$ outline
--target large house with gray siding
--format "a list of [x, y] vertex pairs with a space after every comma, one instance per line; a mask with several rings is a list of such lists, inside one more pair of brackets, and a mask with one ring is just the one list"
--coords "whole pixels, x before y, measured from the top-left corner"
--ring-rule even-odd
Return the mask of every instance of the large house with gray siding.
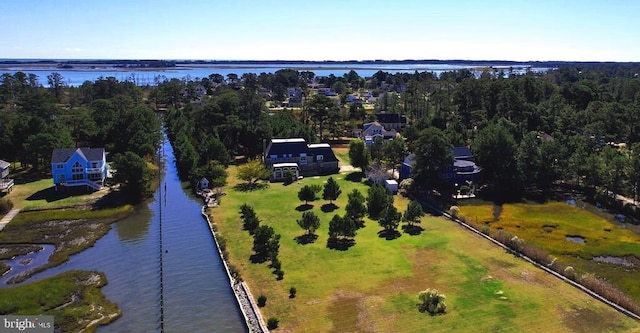
[[287, 139], [272, 139], [264, 151], [263, 159], [265, 164], [272, 169], [271, 181], [282, 181], [286, 179], [288, 174], [292, 174], [296, 177], [303, 176], [338, 173], [339, 169], [338, 160], [335, 155], [329, 144], [325, 143], [315, 144], [307, 144], [303, 138], [291, 138]]

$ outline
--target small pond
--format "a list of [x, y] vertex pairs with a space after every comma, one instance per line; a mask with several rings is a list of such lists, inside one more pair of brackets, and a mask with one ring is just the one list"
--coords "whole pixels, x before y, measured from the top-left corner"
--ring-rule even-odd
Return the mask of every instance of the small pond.
[[574, 235], [567, 235], [566, 237], [565, 235], [565, 240], [568, 241], [581, 244], [584, 244], [586, 241], [583, 237]]
[[22, 273], [48, 263], [49, 258], [55, 249], [55, 246], [50, 244], [39, 245], [41, 250], [31, 252], [24, 255], [20, 255], [4, 261], [5, 264], [12, 268], [0, 277], [0, 285], [6, 285], [10, 279]]
[[604, 256], [598, 256], [591, 259], [598, 262], [602, 262], [616, 264], [621, 265], [627, 267], [633, 267], [634, 265], [633, 263], [622, 257]]

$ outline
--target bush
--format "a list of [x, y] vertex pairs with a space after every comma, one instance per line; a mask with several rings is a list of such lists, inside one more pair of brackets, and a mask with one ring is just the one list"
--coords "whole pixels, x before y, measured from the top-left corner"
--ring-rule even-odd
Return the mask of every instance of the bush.
[[5, 199], [0, 199], [0, 214], [5, 214], [9, 212], [13, 207], [13, 203], [11, 200], [4, 198]]
[[640, 316], [640, 305], [623, 292], [618, 289], [614, 286], [592, 274], [583, 274], [576, 278], [576, 281], [585, 287], [614, 303]]
[[419, 305], [419, 312], [427, 312], [433, 315], [440, 314], [444, 314], [446, 311], [446, 303], [443, 301], [447, 298], [444, 294], [440, 294], [436, 289], [427, 289], [419, 293], [418, 297], [421, 303]]
[[262, 307], [266, 306], [267, 298], [265, 295], [261, 294], [257, 299], [257, 305], [260, 307]]
[[296, 297], [297, 289], [295, 287], [291, 287], [289, 291], [289, 298], [294, 298]]
[[267, 321], [267, 328], [270, 330], [276, 329], [278, 327], [279, 321], [277, 318], [273, 317], [269, 317]]
[[284, 271], [283, 271], [279, 269], [277, 271], [276, 269], [277, 280], [282, 280], [284, 277]]
[[572, 266], [568, 266], [564, 269], [563, 274], [564, 276], [572, 280], [576, 279], [575, 278], [575, 271], [573, 267]]
[[450, 215], [454, 218], [457, 218], [459, 214], [460, 210], [459, 207], [455, 206], [451, 206], [449, 210]]

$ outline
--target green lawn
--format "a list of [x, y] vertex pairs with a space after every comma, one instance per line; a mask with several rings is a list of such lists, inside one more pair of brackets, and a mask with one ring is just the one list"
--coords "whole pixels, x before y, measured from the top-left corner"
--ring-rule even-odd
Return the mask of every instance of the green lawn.
[[[389, 332], [460, 331], [471, 332], [506, 331], [510, 332], [569, 331], [632, 331], [638, 323], [612, 310], [557, 279], [510, 255], [481, 238], [444, 219], [426, 216], [421, 223], [425, 230], [419, 235], [412, 236], [404, 233], [397, 239], [387, 240], [377, 235], [381, 229], [375, 221], [366, 220], [366, 226], [358, 231], [354, 246], [344, 251], [327, 249], [328, 222], [335, 213], [343, 215], [348, 192], [357, 187], [366, 197], [367, 186], [344, 180], [345, 175], [334, 175], [342, 189], [342, 195], [336, 203], [339, 209], [325, 213], [320, 209], [326, 202], [322, 200], [313, 202], [313, 210], [321, 219], [318, 239], [312, 244], [298, 244], [294, 238], [305, 233], [295, 222], [302, 214], [295, 209], [303, 202], [298, 201], [297, 194], [302, 185], [321, 184], [329, 177], [307, 178], [287, 186], [274, 182], [265, 189], [248, 192], [235, 191], [235, 168], [231, 166], [228, 186], [220, 208], [211, 210], [220, 233], [226, 240], [231, 263], [236, 266], [256, 297], [261, 294], [267, 295], [267, 305], [262, 310], [264, 317], [277, 317], [280, 321], [279, 330], [297, 332], [365, 332], [374, 331]], [[262, 224], [271, 225], [280, 235], [280, 258], [285, 277], [279, 282], [267, 263], [255, 264], [250, 262], [252, 238], [243, 228], [238, 212], [242, 203], [252, 204]], [[446, 315], [434, 317], [417, 312], [417, 293], [427, 288], [436, 288], [447, 296], [448, 311]], [[408, 200], [397, 196], [395, 204], [400, 211], [405, 211]], [[297, 287], [297, 298], [289, 298], [289, 287]]]
[[[503, 206], [503, 211], [498, 221], [493, 222], [492, 205], [460, 206], [460, 215], [480, 224], [484, 223], [489, 224], [492, 229], [502, 229], [511, 232], [529, 243], [546, 250], [564, 263], [582, 271], [591, 272], [612, 282], [640, 303], [640, 286], [637, 282], [640, 278], [640, 269], [637, 265], [633, 268], [625, 267], [614, 264], [596, 262], [591, 259], [598, 256], [633, 257], [640, 259], [640, 234], [621, 227], [595, 214], [577, 207], [571, 206], [563, 202], [552, 202], [544, 204], [508, 204]], [[566, 240], [566, 236], [579, 236], [585, 239], [585, 243], [576, 243]]]
[[14, 203], [14, 208], [20, 208], [25, 210], [42, 209], [51, 209], [79, 205], [90, 204], [107, 194], [110, 191], [106, 188], [99, 191], [87, 191], [83, 188], [79, 188], [63, 189], [56, 191], [51, 178], [44, 178], [14, 185], [13, 190], [5, 196]]

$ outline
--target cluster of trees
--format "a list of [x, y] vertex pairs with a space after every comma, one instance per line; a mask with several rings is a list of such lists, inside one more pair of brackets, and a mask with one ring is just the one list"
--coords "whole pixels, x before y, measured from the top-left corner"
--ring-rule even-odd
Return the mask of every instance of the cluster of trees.
[[[397, 229], [401, 221], [408, 223], [404, 228], [406, 232], [412, 233], [421, 228], [416, 226], [424, 215], [421, 204], [412, 200], [402, 215], [393, 204], [394, 198], [393, 194], [380, 185], [373, 185], [368, 189], [367, 198], [357, 189], [353, 189], [348, 195], [348, 199], [344, 216], [334, 215], [329, 223], [329, 244], [352, 242], [359, 228], [364, 226], [363, 218], [367, 216], [373, 220], [377, 220], [379, 225], [383, 228], [382, 232], [391, 236], [397, 237]], [[299, 200], [305, 201], [305, 205], [317, 199], [316, 195], [323, 189], [323, 199], [333, 201], [342, 193], [338, 184], [330, 177], [323, 187], [316, 185], [304, 185], [298, 193]], [[311, 211], [305, 211], [297, 222], [300, 227], [307, 232], [303, 238], [316, 239], [315, 231], [320, 227], [319, 217]]]
[[398, 144], [398, 149], [385, 149], [383, 141], [365, 149], [361, 142], [353, 142], [349, 153], [353, 165], [365, 168], [375, 164], [378, 156], [390, 166], [399, 161], [394, 155], [394, 150], [401, 156], [408, 151], [416, 154], [416, 184], [427, 189], [436, 189], [444, 193], [451, 192], [450, 185], [440, 180], [438, 175], [453, 162], [449, 149], [456, 146], [469, 146], [473, 149], [475, 162], [483, 168], [484, 181], [497, 201], [520, 196], [527, 191], [548, 192], [558, 180], [590, 187], [604, 186], [611, 191], [636, 197], [640, 170], [640, 140], [638, 122], [640, 103], [640, 66], [633, 64], [596, 65], [568, 66], [542, 73], [531, 72], [523, 75], [516, 75], [489, 69], [478, 75], [466, 70], [441, 73], [440, 77], [427, 73], [376, 73], [367, 83], [368, 88], [387, 89], [378, 100], [376, 108], [381, 111], [403, 113], [409, 120], [410, 125], [402, 131], [406, 145]]
[[252, 206], [243, 203], [240, 208], [240, 215], [243, 222], [243, 228], [249, 232], [253, 237], [253, 246], [252, 248], [255, 253], [254, 260], [258, 262], [263, 262], [267, 260], [272, 260], [270, 265], [274, 270], [275, 273], [280, 281], [284, 276], [284, 272], [281, 268], [281, 263], [278, 258], [280, 243], [280, 235], [275, 233], [274, 229], [269, 226], [260, 224], [260, 221]]
[[116, 180], [123, 182], [133, 200], [138, 200], [149, 194], [151, 178], [147, 165], [153, 159], [162, 139], [161, 124], [154, 111], [144, 104], [142, 89], [131, 82], [120, 82], [114, 78], [100, 78], [94, 81], [87, 81], [79, 87], [67, 87], [62, 76], [58, 73], [53, 73], [47, 77], [48, 88], [41, 84], [37, 75], [18, 72], [12, 75], [7, 73], [0, 75], [0, 150], [4, 160], [20, 162], [23, 167], [29, 166], [40, 171], [50, 171], [51, 155], [52, 149], [66, 147], [104, 147], [108, 153], [108, 160], [114, 163], [116, 171]]

